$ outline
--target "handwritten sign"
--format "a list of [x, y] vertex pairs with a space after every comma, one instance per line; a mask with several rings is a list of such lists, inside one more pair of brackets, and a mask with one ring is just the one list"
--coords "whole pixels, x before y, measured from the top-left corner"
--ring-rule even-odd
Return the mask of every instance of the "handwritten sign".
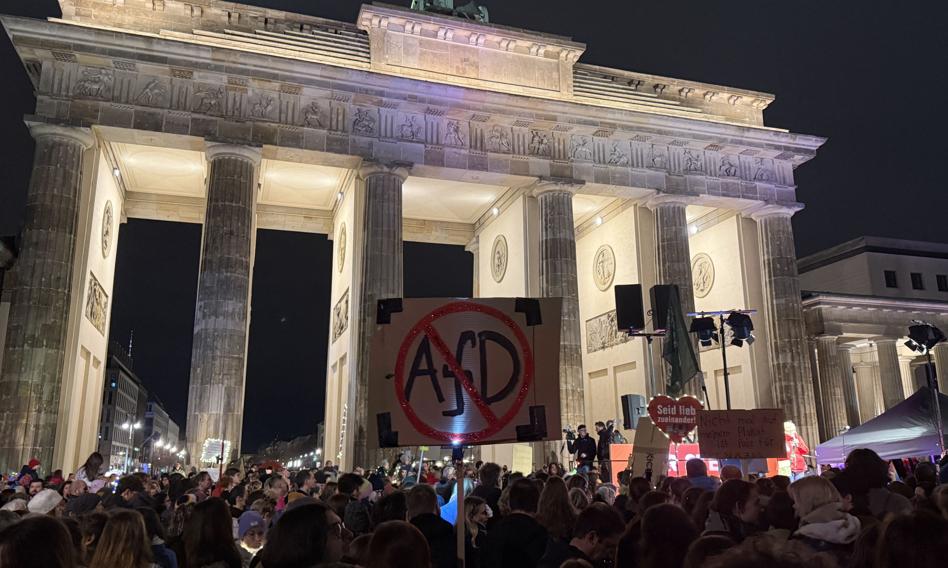
[[667, 467], [670, 442], [666, 436], [655, 426], [649, 417], [640, 417], [637, 426], [629, 466], [633, 477], [643, 477], [655, 485], [661, 476], [667, 471]]
[[712, 410], [698, 412], [698, 435], [702, 456], [716, 458], [786, 458], [786, 452], [783, 425], [785, 412], [781, 409], [756, 409], [754, 410]]

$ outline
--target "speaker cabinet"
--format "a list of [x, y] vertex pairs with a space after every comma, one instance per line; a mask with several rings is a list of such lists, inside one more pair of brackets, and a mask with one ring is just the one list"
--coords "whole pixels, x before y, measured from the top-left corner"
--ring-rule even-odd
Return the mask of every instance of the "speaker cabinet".
[[621, 402], [623, 414], [623, 426], [625, 430], [631, 430], [636, 429], [639, 418], [646, 415], [646, 401], [644, 396], [636, 394], [626, 394], [621, 396]]
[[677, 285], [656, 285], [651, 288], [650, 293], [651, 308], [653, 325], [654, 330], [658, 332], [667, 330], [668, 321], [667, 323], [668, 308], [673, 289], [677, 290]]
[[644, 329], [645, 325], [645, 316], [643, 304], [642, 287], [640, 284], [631, 284], [627, 285], [614, 285], [615, 302], [617, 315], [617, 327], [620, 332], [628, 332], [632, 330], [638, 331]]

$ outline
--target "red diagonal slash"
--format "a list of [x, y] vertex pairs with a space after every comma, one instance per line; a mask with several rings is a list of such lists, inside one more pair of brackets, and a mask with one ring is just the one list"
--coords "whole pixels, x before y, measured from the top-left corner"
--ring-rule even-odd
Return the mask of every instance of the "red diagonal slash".
[[470, 382], [467, 375], [456, 359], [433, 326], [430, 323], [424, 327], [424, 333], [442, 356], [449, 367], [457, 378], [480, 412], [490, 425], [497, 422], [497, 417], [491, 410], [474, 387]]

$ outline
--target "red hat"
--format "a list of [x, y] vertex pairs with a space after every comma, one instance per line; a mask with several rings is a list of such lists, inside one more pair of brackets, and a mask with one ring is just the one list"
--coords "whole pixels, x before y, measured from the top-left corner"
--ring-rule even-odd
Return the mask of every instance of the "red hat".
[[36, 458], [32, 458], [28, 463], [28, 465], [31, 469], [34, 468], [42, 462]]

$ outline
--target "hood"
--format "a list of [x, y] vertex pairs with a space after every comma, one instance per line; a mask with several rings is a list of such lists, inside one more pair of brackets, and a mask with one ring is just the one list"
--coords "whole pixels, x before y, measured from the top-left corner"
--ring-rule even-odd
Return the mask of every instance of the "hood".
[[835, 513], [830, 509], [823, 511], [819, 515], [815, 514], [828, 507], [826, 506], [816, 509], [802, 520], [802, 525], [794, 534], [835, 544], [849, 544], [854, 542], [861, 532], [861, 523], [857, 518], [839, 510], [839, 504], [835, 504]]

